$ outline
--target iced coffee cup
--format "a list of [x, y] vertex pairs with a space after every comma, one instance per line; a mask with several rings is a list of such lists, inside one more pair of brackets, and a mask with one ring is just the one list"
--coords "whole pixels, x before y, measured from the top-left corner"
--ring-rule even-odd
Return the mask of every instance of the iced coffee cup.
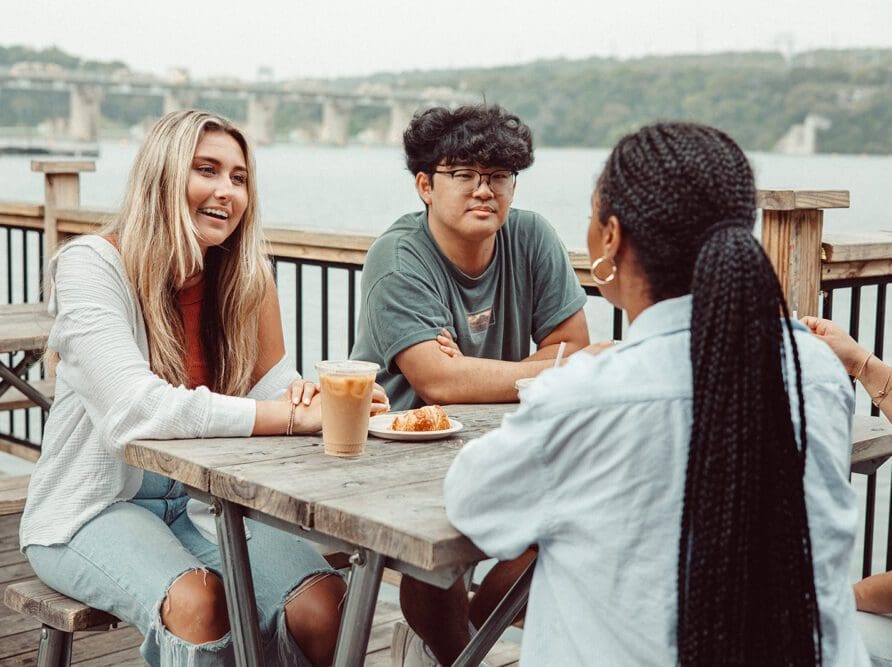
[[326, 454], [344, 457], [353, 457], [362, 455], [367, 437], [372, 391], [379, 366], [375, 363], [363, 361], [344, 360], [346, 361], [320, 361], [316, 366], [320, 381], [322, 401], [322, 425], [324, 449]]

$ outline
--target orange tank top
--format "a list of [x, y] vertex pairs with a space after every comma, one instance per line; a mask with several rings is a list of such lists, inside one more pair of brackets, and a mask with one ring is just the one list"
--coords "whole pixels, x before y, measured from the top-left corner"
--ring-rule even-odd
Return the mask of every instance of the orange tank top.
[[205, 283], [203, 277], [200, 282], [177, 293], [178, 304], [183, 318], [185, 339], [185, 364], [187, 376], [187, 387], [192, 388], [200, 386], [210, 386], [211, 378], [206, 365], [206, 359], [200, 331], [201, 323], [200, 319], [202, 303], [204, 297]]
[[[178, 305], [182, 315], [184, 324], [185, 346], [186, 386], [191, 389], [200, 386], [210, 386], [210, 375], [207, 368], [202, 339], [200, 333], [200, 319], [205, 283], [203, 277], [200, 282], [177, 293]], [[117, 238], [111, 235], [103, 237], [118, 250]]]

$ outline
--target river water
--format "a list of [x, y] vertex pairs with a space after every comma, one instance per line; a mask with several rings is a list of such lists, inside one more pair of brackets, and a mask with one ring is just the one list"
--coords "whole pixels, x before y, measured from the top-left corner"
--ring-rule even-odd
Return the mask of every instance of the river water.
[[[257, 148], [258, 181], [262, 219], [266, 227], [309, 228], [378, 234], [403, 213], [421, 208], [411, 175], [405, 170], [400, 149], [392, 147], [331, 147], [280, 144]], [[825, 232], [892, 229], [892, 157], [838, 155], [796, 156], [750, 153], [758, 187], [765, 189], [850, 190], [851, 209], [825, 211]], [[590, 210], [589, 199], [593, 184], [609, 151], [602, 149], [562, 149], [544, 148], [537, 150], [535, 164], [519, 176], [514, 206], [538, 211], [552, 222], [567, 247], [583, 249]], [[89, 208], [117, 208], [122, 200], [128, 171], [138, 146], [133, 143], [103, 142], [96, 172], [81, 176], [81, 204]], [[2, 156], [0, 160], [0, 200], [41, 202], [43, 196], [42, 174], [30, 172], [30, 158]], [[888, 470], [883, 469], [878, 487], [879, 505], [877, 539], [875, 569], [882, 566], [889, 502]], [[593, 339], [611, 338], [609, 311], [601, 299], [592, 299], [587, 309]], [[873, 330], [872, 302], [869, 291], [865, 289], [861, 331]], [[835, 301], [835, 314], [841, 324], [847, 325], [849, 299], [843, 294]], [[318, 358], [319, 341], [303, 342], [306, 358]], [[294, 310], [293, 299], [283, 299], [284, 321], [291, 322]], [[866, 413], [870, 404], [861, 392], [857, 412]], [[346, 355], [345, 344], [336, 343], [329, 356]], [[863, 477], [855, 475], [854, 484], [863, 498]], [[289, 349], [295, 344], [293, 331], [286, 332]], [[5, 246], [0, 254], [0, 268], [5, 273]], [[853, 562], [853, 578], [860, 567]], [[892, 321], [885, 330], [892, 332]]]

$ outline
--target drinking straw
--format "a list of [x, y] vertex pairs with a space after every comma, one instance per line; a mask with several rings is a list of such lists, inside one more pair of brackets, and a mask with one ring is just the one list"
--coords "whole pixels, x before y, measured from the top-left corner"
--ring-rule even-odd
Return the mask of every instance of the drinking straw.
[[554, 366], [555, 368], [559, 366], [566, 346], [566, 341], [561, 341], [555, 361]]

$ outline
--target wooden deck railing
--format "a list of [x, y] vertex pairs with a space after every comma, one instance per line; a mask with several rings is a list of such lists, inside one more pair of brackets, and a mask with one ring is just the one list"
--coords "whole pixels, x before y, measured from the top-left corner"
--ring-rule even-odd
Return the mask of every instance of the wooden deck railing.
[[[892, 281], [892, 232], [866, 232], [823, 235], [823, 210], [849, 207], [848, 191], [763, 190], [758, 192], [758, 205], [762, 212], [762, 242], [780, 278], [791, 309], [800, 315], [819, 314], [828, 317], [849, 310], [849, 331], [865, 343], [881, 358], [884, 350], [886, 285]], [[294, 317], [286, 320], [286, 344], [299, 369], [309, 368], [312, 361], [334, 354], [346, 354], [352, 346], [358, 302], [358, 278], [374, 236], [303, 229], [265, 229], [280, 288], [283, 310]], [[92, 162], [34, 162], [31, 169], [45, 174], [45, 204], [0, 201], [0, 228], [6, 228], [5, 238], [0, 232], [0, 268], [6, 251], [6, 294], [0, 289], [0, 300], [39, 301], [45, 261], [65, 238], [95, 231], [113, 215], [114, 211], [84, 209], [79, 206], [79, 173], [94, 170]], [[876, 472], [868, 476], [863, 570], [871, 571]], [[585, 251], [569, 251], [578, 278], [591, 297], [599, 296], [589, 274], [589, 260]], [[42, 430], [32, 414], [14, 425], [11, 417], [0, 417], [0, 431], [4, 426], [3, 419], [9, 419], [10, 428], [27, 429], [26, 437]], [[892, 569], [892, 525], [886, 527], [886, 569]], [[873, 313], [862, 302], [862, 289], [876, 290]], [[622, 316], [615, 310], [612, 323], [614, 338], [621, 338]], [[21, 275], [13, 275], [13, 245], [21, 249], [22, 259], [16, 261]], [[872, 330], [861, 336], [862, 315], [872, 322]], [[26, 289], [14, 293], [13, 284], [24, 281]], [[858, 409], [866, 411], [870, 403], [862, 398]], [[341, 298], [330, 299], [331, 292], [341, 289]], [[18, 242], [13, 240], [13, 230], [22, 237]], [[0, 288], [5, 279], [0, 271]]]

